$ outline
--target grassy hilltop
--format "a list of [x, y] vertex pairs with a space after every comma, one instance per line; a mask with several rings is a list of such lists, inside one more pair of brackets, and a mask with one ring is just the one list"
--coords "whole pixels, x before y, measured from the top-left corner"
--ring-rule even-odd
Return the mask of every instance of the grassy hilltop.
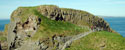
[[[124, 50], [125, 48], [125, 38], [124, 38], [119, 34], [112, 30], [107, 22], [103, 19], [97, 16], [95, 16], [85, 11], [72, 9], [64, 8], [60, 8], [54, 5], [39, 5], [41, 6], [27, 7], [20, 7], [18, 8], [12, 13], [11, 18], [11, 22], [8, 27], [8, 28], [5, 32], [9, 31], [8, 32], [8, 48], [12, 50], [17, 49], [22, 50], [20, 49], [26, 50], [30, 50], [31, 48], [37, 50], [43, 50], [41, 49], [50, 50], [60, 50], [60, 49], [65, 43], [68, 40], [74, 36], [82, 33], [87, 32], [91, 30], [91, 26], [97, 26], [96, 28], [100, 29], [100, 31], [93, 32], [90, 34], [84, 37], [79, 39], [72, 42], [70, 46], [66, 47], [65, 50]], [[3, 37], [0, 37], [0, 39], [4, 40]]]

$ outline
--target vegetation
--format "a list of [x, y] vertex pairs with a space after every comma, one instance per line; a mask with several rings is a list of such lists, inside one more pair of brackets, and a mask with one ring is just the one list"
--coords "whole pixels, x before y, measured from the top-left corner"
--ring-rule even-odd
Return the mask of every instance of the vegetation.
[[[22, 20], [20, 21], [25, 22], [28, 17], [28, 16], [33, 15], [34, 15], [38, 18], [41, 18], [42, 20], [40, 25], [38, 29], [37, 30], [36, 34], [32, 35], [34, 36], [30, 38], [33, 40], [35, 40], [42, 39], [51, 38], [52, 36], [56, 34], [59, 35], [69, 36], [70, 34], [70, 36], [85, 32], [89, 31], [89, 28], [85, 26], [81, 26], [83, 27], [70, 23], [71, 22], [60, 21], [52, 20], [44, 16], [37, 11], [37, 7], [19, 7], [21, 8], [17, 8], [20, 9], [22, 11], [20, 15], [18, 17], [22, 19]], [[107, 50], [121, 50], [125, 49], [125, 37], [124, 39], [121, 35], [109, 32], [104, 31], [100, 31], [98, 32], [94, 32], [85, 37], [75, 41], [71, 44], [70, 48], [66, 48], [65, 50], [102, 50], [100, 49]], [[93, 19], [93, 17], [92, 17], [93, 15], [89, 15], [91, 16], [84, 18], [86, 19], [88, 18]], [[0, 37], [0, 40], [7, 40], [3, 37]], [[98, 21], [99, 18], [95, 17], [95, 22]], [[64, 10], [68, 10], [70, 9], [66, 9], [62, 8]], [[79, 11], [82, 13], [87, 13], [85, 12]], [[85, 23], [84, 25], [86, 24], [85, 22], [81, 22], [81, 23]], [[92, 24], [87, 24], [89, 25], [90, 25]]]
[[[34, 15], [34, 10], [36, 10], [37, 6], [35, 7], [20, 7], [16, 9], [18, 10], [15, 10], [12, 15], [13, 15], [12, 17], [17, 17], [21, 19], [21, 22], [25, 22], [29, 16]], [[15, 16], [13, 14], [16, 14], [17, 13], [19, 14]], [[12, 18], [11, 20], [13, 21], [15, 19]]]
[[40, 16], [38, 17], [42, 19], [42, 21], [39, 28], [37, 32], [38, 33], [34, 35], [33, 39], [36, 39], [44, 37], [45, 38], [46, 37], [50, 37], [54, 35], [55, 34], [61, 34], [69, 36], [67, 35], [73, 35], [87, 31], [88, 31], [88, 28], [86, 27], [81, 27], [71, 23], [63, 21], [58, 21], [49, 19], [46, 17], [42, 15], [37, 11], [35, 11], [35, 15]]
[[0, 32], [0, 42], [8, 41], [7, 40], [6, 35], [4, 35], [4, 32]]
[[6, 37], [2, 36], [0, 36], [0, 41], [6, 41], [8, 39]]
[[107, 50], [124, 50], [125, 48], [125, 37], [124, 39], [121, 35], [109, 32], [103, 31], [99, 31], [101, 32], [94, 32], [85, 37], [80, 39], [73, 42], [70, 48], [64, 49], [67, 50], [102, 50], [100, 49]]
[[[42, 20], [42, 21], [39, 28], [38, 29], [36, 33], [32, 38], [34, 40], [36, 40], [42, 38], [47, 38], [51, 37], [56, 34], [61, 35], [66, 35], [66, 36], [70, 35], [74, 35], [84, 32], [88, 31], [88, 27], [83, 26], [83, 27], [78, 26], [69, 22], [62, 21], [58, 21], [49, 19], [41, 14], [37, 11], [37, 7], [21, 7], [17, 8], [20, 9], [22, 11], [20, 15], [18, 17], [23, 19], [20, 21], [25, 22], [27, 20], [28, 16], [33, 15], [34, 15], [38, 18], [41, 18]], [[28, 39], [27, 37], [26, 39]]]

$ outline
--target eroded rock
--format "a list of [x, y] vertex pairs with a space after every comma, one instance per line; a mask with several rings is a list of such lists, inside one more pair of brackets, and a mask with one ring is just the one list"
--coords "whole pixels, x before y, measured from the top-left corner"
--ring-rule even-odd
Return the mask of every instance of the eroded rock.
[[57, 20], [58, 22], [58, 20], [71, 22], [71, 23], [79, 25], [89, 25], [89, 27], [93, 26], [97, 26], [95, 27], [102, 29], [100, 30], [104, 30], [107, 31], [112, 32], [112, 30], [109, 26], [109, 24], [105, 21], [103, 20], [105, 19], [100, 18], [89, 13], [84, 11], [71, 9], [61, 8], [60, 8], [56, 6], [46, 5], [42, 5], [44, 6], [39, 6], [38, 10], [40, 13], [48, 18], [52, 19], [53, 20]]
[[[11, 35], [8, 35], [8, 39], [10, 44], [9, 44], [9, 50], [14, 50], [14, 49], [18, 49], [24, 46], [22, 46], [28, 43], [27, 41], [25, 40], [27, 37], [32, 37], [35, 33], [37, 30], [39, 24], [40, 24], [41, 21], [41, 19], [38, 19], [38, 18], [34, 17], [34, 15], [29, 16], [29, 18], [27, 19], [27, 21], [24, 22], [23, 24], [21, 21], [16, 22], [16, 21], [12, 23], [15, 23], [15, 24], [13, 24], [13, 26], [11, 24], [10, 27], [13, 27], [13, 29], [9, 30], [9, 34], [11, 34]], [[13, 37], [10, 37], [12, 35]], [[39, 24], [38, 23], [39, 23]], [[30, 43], [30, 42], [29, 43]]]

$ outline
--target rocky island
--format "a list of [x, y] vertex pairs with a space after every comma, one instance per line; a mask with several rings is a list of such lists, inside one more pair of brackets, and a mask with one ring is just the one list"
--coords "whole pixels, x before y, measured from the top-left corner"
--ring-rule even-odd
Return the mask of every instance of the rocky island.
[[59, 8], [58, 6], [52, 5], [39, 5], [41, 6], [27, 7], [20, 7], [13, 11], [12, 15], [11, 16], [11, 21], [7, 26], [6, 24], [5, 31], [2, 33], [5, 34], [4, 37], [6, 37], [5, 40], [1, 40], [2, 38], [1, 39], [2, 35], [1, 37], [0, 35], [1, 44], [5, 43], [7, 45], [1, 45], [1, 49], [4, 50], [124, 50], [125, 48], [125, 38], [124, 38], [118, 33], [111, 29], [109, 25], [103, 18], [99, 17], [87, 12], [82, 10], [78, 10], [67, 8]]

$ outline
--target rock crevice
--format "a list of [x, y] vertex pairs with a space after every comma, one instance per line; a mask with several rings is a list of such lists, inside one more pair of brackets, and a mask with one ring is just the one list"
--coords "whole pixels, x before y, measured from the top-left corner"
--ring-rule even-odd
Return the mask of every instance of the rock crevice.
[[[25, 39], [29, 37], [32, 37], [35, 33], [36, 32], [38, 27], [41, 22], [41, 20], [39, 17], [38, 19], [33, 16], [29, 16], [29, 18], [27, 19], [28, 20], [23, 23], [21, 21], [15, 22], [13, 23], [15, 23], [15, 27], [13, 26], [14, 29], [11, 31], [10, 30], [8, 31], [13, 33], [9, 33], [14, 35], [15, 35], [15, 36], [11, 38], [8, 34], [8, 39], [12, 39], [11, 40], [13, 39], [13, 41], [9, 41], [10, 43], [9, 50], [11, 50], [19, 48], [24, 44], [25, 44]], [[11, 26], [10, 25], [10, 27], [11, 27]]]

